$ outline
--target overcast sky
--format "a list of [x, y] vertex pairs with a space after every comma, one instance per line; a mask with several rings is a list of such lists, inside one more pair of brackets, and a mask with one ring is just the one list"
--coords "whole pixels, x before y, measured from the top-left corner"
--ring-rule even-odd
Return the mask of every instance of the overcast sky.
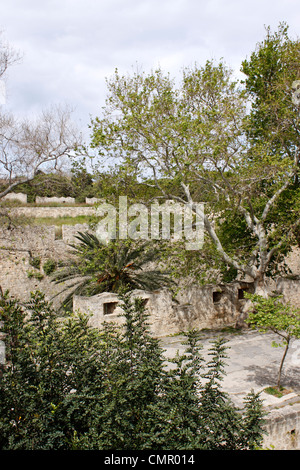
[[23, 54], [22, 62], [10, 70], [7, 85], [6, 108], [16, 113], [29, 116], [54, 103], [66, 103], [74, 106], [76, 121], [85, 133], [91, 116], [99, 115], [105, 102], [106, 90], [105, 78], [111, 76], [116, 68], [125, 73], [137, 65], [147, 72], [159, 66], [174, 77], [179, 76], [182, 67], [192, 65], [196, 62], [201, 65], [208, 59], [223, 57], [227, 64], [238, 71], [242, 60], [250, 55], [255, 45], [265, 37], [264, 25], [270, 25], [274, 31], [282, 20], [288, 23], [291, 38], [300, 36], [300, 0], [101, 0], [0, 0], [0, 26], [7, 41]]

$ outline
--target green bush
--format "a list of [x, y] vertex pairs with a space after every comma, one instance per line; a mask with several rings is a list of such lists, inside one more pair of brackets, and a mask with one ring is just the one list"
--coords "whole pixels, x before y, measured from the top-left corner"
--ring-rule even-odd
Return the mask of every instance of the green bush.
[[38, 269], [40, 268], [41, 261], [40, 257], [30, 257], [29, 262], [30, 265], [35, 268]]
[[55, 270], [57, 266], [57, 264], [55, 260], [49, 259], [48, 260], [47, 259], [43, 265], [43, 269], [44, 273], [48, 276], [52, 274]]
[[210, 362], [205, 363], [200, 354], [199, 333], [193, 330], [187, 334], [185, 355], [177, 354], [173, 361], [172, 367], [168, 367], [158, 340], [150, 334], [142, 301], [131, 302], [128, 296], [122, 297], [125, 323], [123, 328], [108, 322], [101, 331], [90, 326], [88, 316], [79, 313], [60, 318], [40, 292], [32, 294], [26, 310], [14, 299], [10, 299], [7, 292], [0, 299], [0, 318], [5, 336], [6, 362], [0, 365], [0, 448], [4, 450], [77, 450], [131, 450], [153, 449], [157, 450], [206, 449], [252, 449], [261, 444], [262, 434], [262, 413], [260, 399], [254, 393], [246, 397], [244, 413], [240, 413], [222, 391], [220, 385], [224, 371], [225, 344], [222, 340], [212, 343]]
[[33, 279], [42, 280], [44, 278], [43, 274], [38, 271], [29, 270], [28, 272], [27, 270], [27, 277], [30, 279], [35, 278]]

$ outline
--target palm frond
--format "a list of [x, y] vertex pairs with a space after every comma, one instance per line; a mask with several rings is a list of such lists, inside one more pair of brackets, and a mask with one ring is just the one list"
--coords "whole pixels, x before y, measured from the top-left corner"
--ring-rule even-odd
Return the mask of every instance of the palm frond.
[[159, 257], [159, 251], [149, 242], [133, 242], [130, 240], [114, 240], [105, 245], [93, 234], [89, 232], [78, 232], [76, 238], [80, 243], [70, 245], [74, 250], [71, 255], [76, 257], [70, 262], [65, 263], [62, 269], [56, 272], [52, 280], [57, 284], [75, 280], [72, 285], [65, 286], [61, 293], [68, 291], [68, 294], [62, 303], [68, 306], [72, 304], [72, 295], [94, 295], [104, 291], [114, 292], [118, 292], [125, 287], [127, 289], [157, 290], [163, 287], [171, 287], [173, 283], [170, 278], [169, 273], [158, 270], [149, 270], [148, 264], [156, 261]]

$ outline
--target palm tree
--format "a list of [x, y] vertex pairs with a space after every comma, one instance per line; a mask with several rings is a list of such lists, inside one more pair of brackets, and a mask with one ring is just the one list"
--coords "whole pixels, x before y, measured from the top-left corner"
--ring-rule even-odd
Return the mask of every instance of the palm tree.
[[[105, 245], [94, 235], [88, 232], [78, 232], [76, 237], [80, 243], [69, 245], [73, 248], [71, 257], [53, 276], [52, 281], [57, 284], [68, 283], [58, 295], [67, 292], [62, 304], [65, 309], [71, 309], [74, 295], [92, 296], [104, 292], [113, 292], [117, 293], [124, 289], [128, 290], [139, 289], [153, 291], [165, 287], [171, 287], [173, 283], [168, 274], [157, 269], [149, 269], [149, 263], [157, 261], [159, 254], [158, 249], [150, 242], [134, 243], [129, 240], [114, 240]], [[70, 283], [67, 281], [75, 281]]]

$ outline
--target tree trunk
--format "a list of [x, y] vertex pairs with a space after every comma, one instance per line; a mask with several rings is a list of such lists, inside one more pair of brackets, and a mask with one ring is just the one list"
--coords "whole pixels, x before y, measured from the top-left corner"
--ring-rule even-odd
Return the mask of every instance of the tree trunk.
[[280, 365], [278, 374], [277, 385], [277, 389], [280, 390], [281, 384], [281, 375], [283, 366], [288, 350], [290, 341], [290, 337], [287, 337], [286, 340], [286, 345], [285, 349]]
[[270, 288], [265, 281], [264, 275], [262, 275], [256, 279], [254, 279], [254, 293], [257, 295], [259, 295], [265, 298], [269, 297], [270, 293]]

